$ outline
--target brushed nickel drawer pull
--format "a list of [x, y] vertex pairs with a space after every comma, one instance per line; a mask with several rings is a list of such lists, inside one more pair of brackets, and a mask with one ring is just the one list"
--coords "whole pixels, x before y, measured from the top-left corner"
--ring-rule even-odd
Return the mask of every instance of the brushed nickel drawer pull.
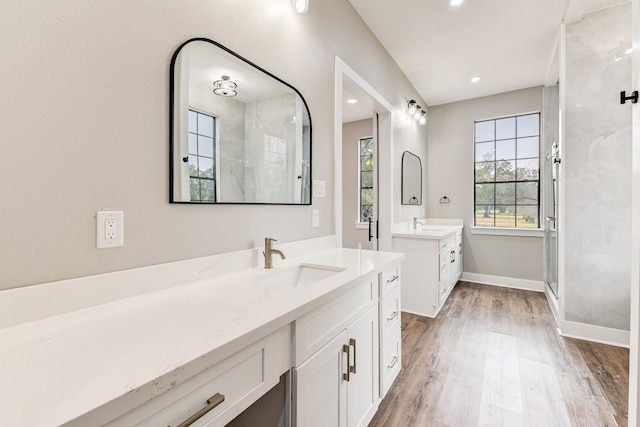
[[395, 311], [391, 314], [391, 315], [387, 317], [387, 320], [390, 321], [398, 317], [399, 311], [397, 310]]
[[203, 408], [177, 426], [178, 427], [187, 427], [191, 425], [196, 421], [225, 401], [225, 396], [217, 393], [206, 400], [207, 405]]
[[349, 369], [351, 373], [356, 374], [357, 368], [357, 345], [356, 340], [351, 338], [349, 341], [349, 345], [354, 347], [353, 348], [353, 358], [354, 362], [352, 367], [351, 365]]
[[395, 275], [389, 279], [387, 279], [387, 283], [391, 283], [394, 282], [399, 279], [399, 275]]
[[391, 362], [388, 366], [388, 369], [392, 369], [397, 363], [399, 359], [397, 355], [394, 355], [394, 356]]
[[347, 356], [347, 372], [343, 374], [343, 379], [347, 381], [350, 381], [350, 372], [351, 374], [350, 367], [350, 345], [343, 345], [343, 352], [346, 352]]

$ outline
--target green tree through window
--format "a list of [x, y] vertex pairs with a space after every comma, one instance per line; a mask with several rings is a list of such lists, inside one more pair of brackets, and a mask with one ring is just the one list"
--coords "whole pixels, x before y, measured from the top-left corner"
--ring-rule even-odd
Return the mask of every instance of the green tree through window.
[[475, 205], [475, 226], [486, 227], [539, 228], [539, 165], [540, 139], [539, 113], [502, 118], [475, 122]]

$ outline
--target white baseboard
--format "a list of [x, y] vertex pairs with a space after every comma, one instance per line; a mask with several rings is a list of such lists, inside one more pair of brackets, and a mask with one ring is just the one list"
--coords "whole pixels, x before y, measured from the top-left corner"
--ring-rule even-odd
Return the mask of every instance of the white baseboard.
[[630, 332], [622, 330], [592, 325], [564, 320], [560, 322], [559, 332], [562, 336], [601, 343], [620, 347], [629, 348], [630, 338]]
[[487, 275], [474, 273], [463, 272], [461, 276], [460, 280], [477, 283], [489, 285], [505, 287], [540, 292], [544, 292], [545, 285], [542, 281], [538, 281], [498, 276]]

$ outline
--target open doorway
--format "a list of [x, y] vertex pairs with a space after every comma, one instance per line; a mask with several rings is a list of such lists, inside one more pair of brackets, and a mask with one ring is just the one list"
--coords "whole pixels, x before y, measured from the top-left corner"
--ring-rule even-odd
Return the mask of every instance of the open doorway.
[[371, 86], [339, 58], [336, 59], [335, 112], [335, 140], [336, 208], [335, 217], [338, 246], [354, 248], [391, 250], [392, 185], [391, 172], [392, 158], [391, 105]]

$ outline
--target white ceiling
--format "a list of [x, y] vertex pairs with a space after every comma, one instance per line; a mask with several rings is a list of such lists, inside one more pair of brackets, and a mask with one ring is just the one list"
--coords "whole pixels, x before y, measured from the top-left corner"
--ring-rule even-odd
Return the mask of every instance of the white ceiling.
[[[625, 0], [465, 0], [460, 6], [452, 7], [447, 0], [349, 0], [353, 6], [391, 55], [429, 106], [437, 105], [540, 85], [556, 83], [558, 73], [557, 50], [561, 22], [564, 18], [569, 22], [579, 20], [585, 12], [625, 2]], [[483, 78], [477, 83], [471, 83], [470, 78], [477, 75]]]

